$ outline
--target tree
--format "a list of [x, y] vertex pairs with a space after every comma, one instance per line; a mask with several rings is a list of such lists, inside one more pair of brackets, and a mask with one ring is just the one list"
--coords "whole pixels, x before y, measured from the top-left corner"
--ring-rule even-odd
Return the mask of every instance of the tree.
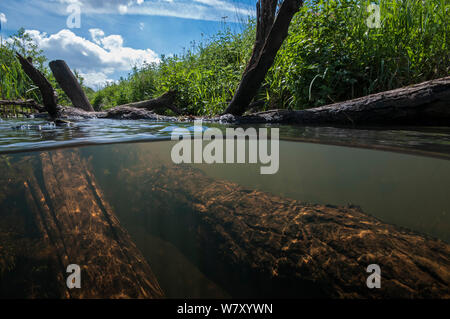
[[283, 0], [277, 11], [278, 0], [258, 0], [256, 7], [257, 18], [256, 36], [251, 58], [244, 72], [240, 83], [231, 102], [224, 113], [230, 113], [236, 115], [242, 115], [258, 91], [268, 71], [273, 63], [277, 53], [288, 33], [288, 29], [293, 16], [299, 9], [303, 2], [302, 0]]

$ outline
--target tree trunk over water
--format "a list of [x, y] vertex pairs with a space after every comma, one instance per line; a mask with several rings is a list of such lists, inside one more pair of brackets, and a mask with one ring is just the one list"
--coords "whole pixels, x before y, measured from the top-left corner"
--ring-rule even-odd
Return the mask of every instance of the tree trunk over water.
[[37, 103], [32, 99], [27, 99], [29, 100], [0, 100], [0, 105], [14, 105], [18, 106], [27, 107], [35, 109], [39, 112], [44, 112], [45, 110], [45, 108]]
[[288, 28], [293, 17], [303, 3], [301, 0], [284, 0], [281, 5], [275, 18], [277, 4], [279, 0], [259, 0], [257, 3], [257, 32], [254, 46], [251, 58], [244, 72], [239, 86], [225, 112], [235, 115], [239, 115], [243, 114], [257, 93], [267, 73], [274, 61], [277, 53], [288, 33]]
[[136, 102], [126, 104], [117, 106], [114, 108], [140, 108], [153, 111], [163, 110], [167, 108], [171, 110], [176, 114], [180, 115], [181, 112], [174, 104], [176, 96], [176, 91], [169, 91], [158, 97], [153, 99]]
[[30, 78], [39, 89], [42, 96], [44, 106], [49, 114], [53, 118], [57, 116], [57, 98], [54, 90], [52, 86], [42, 73], [33, 66], [31, 62], [26, 59], [16, 52], [16, 55], [24, 71]]
[[50, 68], [56, 80], [67, 95], [70, 99], [74, 107], [80, 108], [86, 111], [90, 112], [95, 111], [91, 105], [80, 84], [64, 60], [56, 60], [49, 63]]
[[301, 110], [273, 110], [257, 113], [242, 117], [230, 118], [231, 122], [235, 121], [243, 123], [288, 123], [306, 125], [328, 125], [359, 126], [370, 125], [381, 126], [412, 125], [450, 126], [450, 76], [439, 79], [433, 80], [393, 90], [370, 95], [356, 99], [316, 108]]

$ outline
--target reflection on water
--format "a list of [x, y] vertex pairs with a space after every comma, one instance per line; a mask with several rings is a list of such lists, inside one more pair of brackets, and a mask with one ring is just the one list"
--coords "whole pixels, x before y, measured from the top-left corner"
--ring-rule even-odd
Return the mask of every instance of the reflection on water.
[[[239, 297], [450, 297], [450, 196], [450, 161], [445, 159], [358, 148], [300, 142], [280, 141], [280, 169], [276, 175], [259, 175], [259, 164], [174, 165], [169, 155], [173, 142], [165, 141], [100, 145], [0, 155], [0, 297], [109, 298], [212, 297], [216, 298]], [[65, 268], [70, 263], [79, 264], [83, 270], [83, 287], [78, 291], [68, 290], [65, 285]], [[380, 264], [383, 276], [382, 288], [376, 291], [366, 288], [366, 267], [370, 264]], [[166, 134], [172, 126], [140, 122], [140, 134]], [[446, 153], [445, 142], [429, 148], [423, 141], [421, 151]], [[308, 140], [315, 134], [331, 137], [333, 132], [323, 129], [310, 129]], [[386, 131], [371, 134], [388, 136], [393, 133]], [[381, 139], [377, 145], [385, 145], [387, 141]]]

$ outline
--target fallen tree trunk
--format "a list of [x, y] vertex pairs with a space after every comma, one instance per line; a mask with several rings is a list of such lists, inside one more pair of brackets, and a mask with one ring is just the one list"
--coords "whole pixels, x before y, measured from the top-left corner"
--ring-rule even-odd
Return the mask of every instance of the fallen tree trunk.
[[[17, 56], [25, 72], [39, 88], [44, 102], [45, 109], [53, 119], [57, 117], [65, 117], [69, 116], [91, 118], [97, 115], [84, 113], [87, 112], [95, 112], [89, 101], [82, 88], [66, 63], [62, 60], [51, 61], [49, 65], [56, 79], [61, 87], [71, 100], [75, 110], [69, 107], [61, 108], [57, 107], [57, 99], [55, 91], [49, 82], [42, 73], [33, 66], [32, 63], [17, 53]], [[111, 118], [118, 118], [117, 114], [125, 114], [124, 118], [138, 119], [139, 118], [154, 118], [154, 113], [136, 110], [139, 109], [151, 111], [160, 111], [168, 108], [178, 115], [182, 113], [174, 104], [176, 96], [176, 91], [169, 91], [157, 98], [143, 101], [116, 106], [115, 108], [108, 110], [106, 116], [99, 117], [106, 117], [111, 113]], [[31, 100], [27, 100], [40, 112], [43, 111], [38, 104]], [[134, 113], [127, 117], [126, 113]], [[76, 111], [77, 108], [84, 111]], [[96, 112], [99, 116], [101, 112]], [[25, 104], [20, 101], [19, 103]]]
[[60, 86], [67, 95], [71, 101], [74, 107], [80, 108], [86, 111], [90, 112], [94, 111], [94, 110], [89, 101], [80, 84], [64, 60], [54, 60], [49, 63], [49, 66], [56, 80]]
[[26, 59], [16, 52], [16, 55], [24, 71], [30, 78], [33, 82], [38, 87], [42, 97], [44, 106], [49, 115], [54, 118], [57, 116], [57, 98], [54, 89], [50, 83], [41, 72], [34, 67], [30, 61]]
[[18, 106], [27, 107], [35, 109], [39, 112], [44, 112], [45, 110], [45, 108], [41, 105], [37, 103], [33, 99], [30, 99], [26, 100], [0, 100], [0, 105], [14, 105]]
[[[25, 157], [22, 162], [9, 168], [6, 176], [0, 176], [0, 181], [7, 183], [8, 198], [18, 201], [8, 208], [9, 201], [0, 199], [0, 213], [3, 221], [0, 225], [0, 244], [8, 248], [0, 254], [0, 296], [23, 298], [162, 298], [163, 293], [147, 262], [120, 223], [98, 187], [87, 162], [80, 157], [77, 151], [61, 151], [42, 152], [37, 155]], [[66, 267], [70, 264], [78, 264], [81, 268], [81, 289], [69, 289], [66, 285]]]
[[176, 96], [176, 91], [168, 91], [159, 97], [153, 99], [136, 102], [120, 105], [115, 107], [114, 109], [123, 108], [140, 108], [148, 110], [155, 111], [162, 110], [167, 108], [171, 110], [176, 114], [180, 115], [181, 111], [176, 108], [174, 104]]
[[274, 61], [277, 53], [288, 33], [288, 28], [293, 17], [303, 3], [301, 0], [283, 0], [277, 14], [276, 7], [279, 0], [259, 0], [257, 3], [257, 26], [255, 44], [253, 49], [252, 56], [244, 72], [240, 83], [233, 98], [224, 113], [229, 113], [235, 115], [239, 115], [243, 114], [255, 96]]
[[[419, 125], [426, 126], [448, 126], [450, 122], [450, 77], [445, 77], [389, 91], [378, 93], [352, 100], [312, 109], [300, 110], [273, 110], [242, 116], [236, 116], [228, 114], [211, 118], [198, 118], [207, 121], [227, 123], [284, 123], [308, 125], [362, 126], [366, 125], [385, 126]], [[68, 107], [59, 108], [58, 116], [69, 119], [74, 118], [96, 118], [131, 119], [141, 119], [175, 121], [179, 120], [190, 121], [197, 117], [178, 118], [154, 114], [153, 110], [159, 110], [172, 106], [172, 110], [176, 113], [181, 113], [173, 105], [175, 92], [169, 92], [156, 99], [122, 105], [102, 112], [86, 112], [80, 109]]]
[[[364, 213], [359, 207], [310, 204], [243, 187], [235, 183], [210, 178], [200, 170], [184, 165], [161, 163], [156, 154], [150, 153], [141, 153], [136, 166], [121, 169], [119, 176], [128, 199], [135, 204], [129, 213], [140, 217], [136, 222], [147, 226], [158, 235], [178, 246], [207, 276], [217, 281], [234, 297], [284, 297], [381, 298], [449, 298], [450, 272], [450, 244], [381, 221]], [[382, 272], [382, 285], [380, 289], [367, 289], [366, 282], [368, 275], [366, 269], [369, 264], [379, 264]]]
[[306, 125], [334, 125], [351, 126], [374, 125], [378, 126], [413, 125], [441, 125], [448, 126], [450, 122], [450, 76], [439, 79], [433, 80], [389, 91], [378, 93], [352, 100], [321, 107], [303, 110], [273, 110], [240, 117], [235, 117], [227, 115], [221, 117], [222, 121], [229, 122], [254, 123], [288, 123]]

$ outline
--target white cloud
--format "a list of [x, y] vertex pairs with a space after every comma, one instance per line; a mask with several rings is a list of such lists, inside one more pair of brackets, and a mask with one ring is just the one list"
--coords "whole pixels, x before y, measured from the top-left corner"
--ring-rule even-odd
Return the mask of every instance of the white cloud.
[[134, 15], [157, 16], [165, 16], [199, 20], [221, 21], [223, 16], [228, 16], [227, 21], [232, 22], [239, 22], [244, 19], [255, 14], [254, 4], [249, 1], [241, 2], [234, 0], [149, 0], [145, 1], [141, 0], [111, 0], [107, 1], [101, 0], [60, 0], [62, 7], [53, 7], [45, 3], [41, 4], [51, 10], [57, 11], [61, 14], [65, 14], [65, 6], [70, 2], [81, 3], [83, 14], [123, 14]]
[[141, 31], [144, 30], [145, 26], [146, 25], [142, 22], [139, 23], [139, 28]]
[[111, 50], [111, 51], [121, 49], [123, 46], [123, 38], [119, 35], [111, 35], [100, 39], [104, 49]]
[[93, 29], [89, 29], [89, 31], [91, 35], [92, 40], [97, 44], [100, 45], [101, 43], [101, 38], [105, 35], [103, 30], [94, 28]]
[[115, 82], [113, 79], [109, 78], [107, 74], [103, 72], [94, 72], [84, 73], [80, 72], [80, 76], [84, 79], [84, 85], [85, 85], [94, 89], [98, 89], [102, 87], [103, 85]]
[[0, 13], [0, 22], [3, 24], [7, 22], [7, 19], [5, 14], [4, 13]]
[[122, 14], [126, 14], [128, 10], [128, 7], [125, 5], [119, 5], [118, 8], [119, 13]]
[[105, 83], [112, 80], [108, 77], [117, 72], [124, 72], [128, 71], [135, 65], [141, 65], [145, 63], [158, 63], [159, 59], [156, 53], [149, 49], [143, 50], [124, 46], [123, 38], [119, 35], [110, 35], [106, 36], [102, 29], [89, 29], [92, 41], [79, 36], [66, 29], [62, 29], [58, 33], [49, 35], [37, 30], [26, 30], [50, 60], [57, 59], [64, 59], [72, 69], [77, 69], [86, 79], [86, 84], [93, 86]]

